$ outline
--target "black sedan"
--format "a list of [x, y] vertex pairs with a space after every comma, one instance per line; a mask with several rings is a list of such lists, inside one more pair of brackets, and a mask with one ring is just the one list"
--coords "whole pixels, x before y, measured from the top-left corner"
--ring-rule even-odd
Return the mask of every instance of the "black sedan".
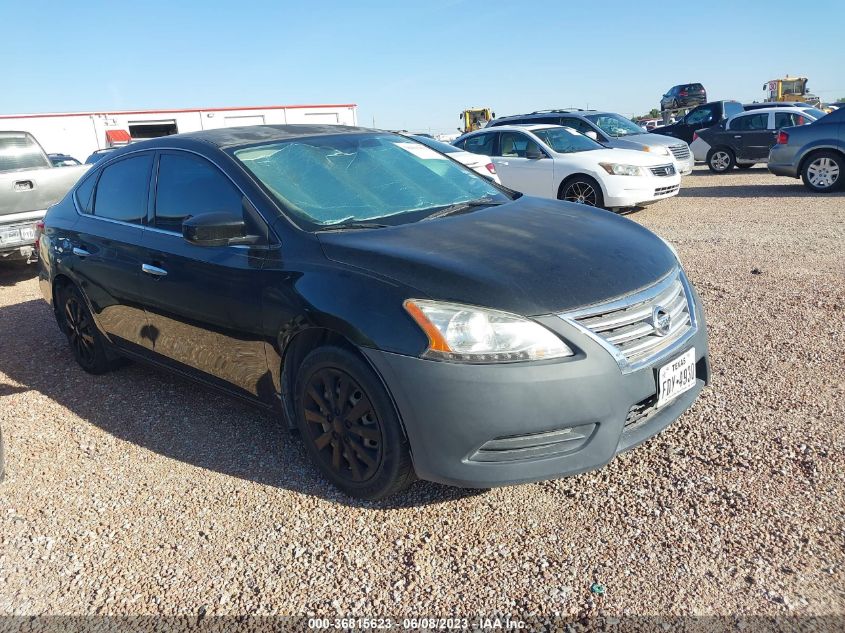
[[133, 144], [102, 159], [46, 217], [39, 243], [41, 288], [81, 368], [95, 375], [112, 369], [121, 357], [149, 362], [279, 412], [286, 424], [299, 430], [306, 449], [328, 479], [351, 495], [372, 499], [395, 493], [417, 477], [456, 485], [484, 487], [563, 476], [596, 468], [666, 427], [690, 406], [710, 376], [704, 314], [671, 246], [646, 229], [612, 213], [553, 200], [529, 198], [496, 185], [424, 145], [391, 133], [336, 126], [255, 126], [177, 135]]

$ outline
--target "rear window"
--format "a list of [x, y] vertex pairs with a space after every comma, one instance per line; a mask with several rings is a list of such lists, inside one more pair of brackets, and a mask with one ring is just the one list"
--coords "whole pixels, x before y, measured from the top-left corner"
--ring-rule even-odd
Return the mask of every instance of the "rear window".
[[94, 215], [124, 222], [141, 224], [147, 212], [147, 198], [152, 162], [152, 154], [144, 155], [128, 158], [107, 166], [103, 171], [97, 185], [94, 206]]
[[22, 133], [0, 134], [0, 172], [47, 167], [53, 166], [40, 147], [29, 134]]

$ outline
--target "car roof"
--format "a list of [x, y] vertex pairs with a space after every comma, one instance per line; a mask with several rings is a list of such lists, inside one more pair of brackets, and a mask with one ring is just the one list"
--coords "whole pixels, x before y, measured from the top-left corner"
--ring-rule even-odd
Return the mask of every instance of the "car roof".
[[797, 111], [800, 112], [809, 109], [818, 109], [813, 106], [807, 105], [802, 106], [791, 106], [779, 107], [757, 108], [751, 110], [747, 110], [739, 113], [730, 118], [735, 118], [748, 115], [765, 113], [776, 112], [793, 112]]
[[561, 128], [566, 126], [564, 126], [553, 124], [529, 124], [521, 124], [499, 125], [494, 128], [484, 128], [468, 133], [462, 136], [468, 136], [477, 134], [481, 132], [486, 132], [517, 131], [534, 131], [542, 129], [555, 128]]
[[367, 128], [339, 125], [289, 124], [287, 125], [264, 125], [222, 128], [167, 136], [160, 139], [180, 139], [202, 141], [220, 148], [263, 142], [271, 142], [288, 140], [298, 138], [347, 133], [371, 133], [380, 131]]

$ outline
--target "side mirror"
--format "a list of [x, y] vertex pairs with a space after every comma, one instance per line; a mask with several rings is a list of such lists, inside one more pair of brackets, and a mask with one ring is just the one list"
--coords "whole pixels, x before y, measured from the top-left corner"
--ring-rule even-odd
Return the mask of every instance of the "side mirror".
[[595, 141], [598, 141], [598, 136], [596, 132], [592, 130], [588, 130], [590, 131], [585, 132], [585, 135]]
[[540, 159], [544, 157], [544, 155], [542, 151], [535, 147], [530, 147], [526, 149], [525, 158], [530, 159]]
[[242, 216], [238, 216], [228, 212], [210, 212], [191, 217], [185, 220], [182, 225], [183, 238], [190, 243], [199, 246], [224, 246], [237, 243], [246, 243], [246, 226]]

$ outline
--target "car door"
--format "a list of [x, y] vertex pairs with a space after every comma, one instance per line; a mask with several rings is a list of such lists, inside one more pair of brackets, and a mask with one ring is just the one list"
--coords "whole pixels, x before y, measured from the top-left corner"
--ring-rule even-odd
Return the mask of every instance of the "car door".
[[736, 117], [731, 121], [730, 128], [731, 145], [734, 149], [736, 158], [742, 161], [763, 160], [767, 158], [771, 146], [774, 140], [774, 134], [771, 122], [771, 113], [753, 113]]
[[[253, 396], [259, 395], [261, 383], [269, 378], [262, 334], [262, 311], [263, 277], [260, 273], [270, 239], [269, 229], [241, 192], [221, 170], [204, 157], [185, 151], [161, 151], [158, 156], [153, 200], [148, 227], [143, 239], [144, 253], [142, 277], [149, 330], [148, 344], [157, 357], [183, 370], [200, 373], [213, 382], [223, 381]], [[199, 246], [188, 242], [181, 235], [182, 220], [201, 214], [221, 211], [245, 216], [250, 234], [261, 234], [261, 241], [254, 245]]]
[[80, 215], [72, 230], [58, 237], [57, 246], [70, 256], [68, 265], [89, 302], [96, 321], [117, 347], [128, 349], [142, 347], [146, 321], [143, 305], [140, 272], [143, 249], [142, 245], [145, 221], [148, 211], [148, 196], [154, 155], [151, 151], [128, 155], [89, 175], [77, 189], [75, 202]]
[[513, 131], [500, 131], [496, 150], [492, 158], [503, 185], [525, 194], [546, 197], [555, 197], [556, 193], [554, 186], [554, 160], [541, 148], [539, 144], [525, 133]]

